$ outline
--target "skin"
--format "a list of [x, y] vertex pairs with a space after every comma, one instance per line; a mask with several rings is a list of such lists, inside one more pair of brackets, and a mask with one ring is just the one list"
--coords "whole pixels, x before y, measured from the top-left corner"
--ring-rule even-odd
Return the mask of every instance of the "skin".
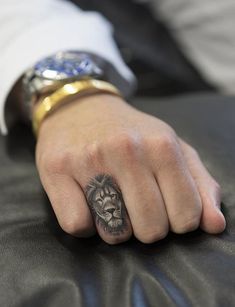
[[90, 208], [96, 222], [104, 231], [109, 233], [115, 236], [119, 236], [126, 231], [128, 231], [127, 218], [127, 214], [124, 201], [120, 190], [118, 186], [111, 176], [104, 174], [100, 174], [91, 180], [87, 186], [85, 192], [87, 202]]
[[[88, 237], [97, 232], [104, 241], [110, 244], [117, 244], [128, 240], [133, 235], [143, 243], [151, 243], [162, 239], [171, 231], [181, 234], [193, 231], [199, 227], [207, 233], [216, 234], [222, 232], [225, 228], [225, 219], [220, 209], [221, 198], [219, 185], [208, 172], [202, 163], [196, 151], [189, 145], [179, 138], [173, 129], [164, 122], [157, 118], [144, 113], [134, 108], [120, 98], [107, 94], [99, 94], [91, 96], [80, 98], [61, 107], [44, 119], [40, 128], [36, 149], [36, 163], [43, 186], [49, 198], [60, 225], [65, 232], [78, 237]], [[109, 222], [109, 225], [125, 225], [115, 230], [108, 226], [112, 206], [120, 209], [122, 221]], [[100, 190], [101, 180], [107, 177], [111, 182], [105, 182]], [[110, 211], [105, 213], [106, 221], [103, 217], [102, 208]], [[93, 193], [93, 198], [88, 197]]]

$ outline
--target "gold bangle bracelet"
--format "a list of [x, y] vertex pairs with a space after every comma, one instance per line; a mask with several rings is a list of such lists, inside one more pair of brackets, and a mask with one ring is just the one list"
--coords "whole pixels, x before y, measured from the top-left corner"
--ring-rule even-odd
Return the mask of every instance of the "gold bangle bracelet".
[[42, 101], [38, 103], [34, 112], [32, 118], [33, 129], [36, 136], [38, 135], [38, 131], [41, 123], [45, 117], [49, 115], [55, 108], [64, 103], [71, 100], [71, 98], [75, 98], [81, 94], [92, 93], [100, 93], [98, 92], [110, 93], [114, 95], [121, 96], [121, 94], [117, 88], [111, 84], [107, 82], [100, 80], [92, 79], [83, 80], [77, 81], [70, 83], [64, 85], [52, 94], [42, 99]]

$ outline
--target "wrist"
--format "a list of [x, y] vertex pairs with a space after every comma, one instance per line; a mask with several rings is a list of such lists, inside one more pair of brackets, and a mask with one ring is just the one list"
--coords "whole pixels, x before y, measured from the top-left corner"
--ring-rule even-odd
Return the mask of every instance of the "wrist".
[[116, 87], [109, 83], [104, 81], [93, 79], [89, 79], [85, 80], [82, 80], [70, 83], [64, 85], [60, 88], [50, 95], [43, 98], [35, 109], [33, 116], [33, 128], [36, 136], [40, 126], [45, 117], [46, 117], [56, 110], [57, 108], [66, 103], [66, 104], [70, 102], [74, 98], [80, 98], [84, 96], [91, 95], [98, 93], [108, 93], [116, 96], [120, 96], [121, 94]]
[[[70, 99], [68, 103], [64, 103], [60, 105], [43, 120], [43, 122], [47, 119], [58, 113], [63, 113], [64, 110], [66, 110], [74, 108], [83, 110], [84, 109], [89, 107], [94, 113], [96, 110], [97, 105], [104, 106], [108, 107], [111, 101], [115, 101], [115, 103], [120, 104], [127, 104], [125, 100], [120, 96], [115, 96], [108, 93], [98, 92], [94, 94], [88, 94], [81, 97], [75, 97], [71, 99]], [[33, 114], [37, 107], [42, 101], [43, 97], [39, 99], [38, 99], [32, 109], [32, 114]]]
[[[41, 131], [47, 132], [56, 127], [56, 129], [61, 126], [62, 126], [65, 121], [72, 126], [76, 117], [76, 121], [85, 123], [91, 116], [95, 116], [95, 114], [105, 114], [113, 109], [113, 116], [115, 116], [116, 109], [129, 104], [121, 97], [117, 96], [107, 93], [97, 93], [95, 94], [72, 99], [69, 103], [66, 103], [60, 106], [46, 117], [45, 117], [40, 126], [38, 136], [42, 134]], [[68, 129], [69, 125], [66, 126]]]

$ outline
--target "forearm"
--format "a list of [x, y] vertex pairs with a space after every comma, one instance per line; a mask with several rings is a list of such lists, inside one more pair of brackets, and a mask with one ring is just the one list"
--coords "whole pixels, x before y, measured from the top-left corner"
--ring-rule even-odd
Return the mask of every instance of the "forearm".
[[72, 49], [89, 51], [101, 56], [115, 65], [116, 68], [125, 79], [131, 83], [134, 79], [133, 75], [124, 63], [112, 38], [112, 26], [103, 18], [98, 14], [94, 12], [84, 12], [69, 2], [65, 1], [48, 0], [40, 1], [36, 0], [32, 3], [31, 1], [27, 0], [19, 2], [15, 1], [8, 2], [4, 0], [0, 0], [0, 49], [1, 53], [0, 64], [2, 79], [0, 83], [0, 124], [2, 133], [6, 134], [7, 130], [4, 117], [4, 110], [6, 99], [16, 81], [25, 71], [30, 66], [40, 59], [57, 51]]

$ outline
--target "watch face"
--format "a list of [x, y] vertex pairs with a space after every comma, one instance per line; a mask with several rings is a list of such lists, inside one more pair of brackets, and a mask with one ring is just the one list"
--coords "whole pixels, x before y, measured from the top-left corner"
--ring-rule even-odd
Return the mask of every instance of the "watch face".
[[35, 65], [34, 69], [37, 76], [53, 80], [59, 80], [70, 79], [88, 76], [102, 76], [102, 71], [92, 60], [88, 55], [74, 52], [62, 52], [55, 55], [46, 58], [40, 61]]

